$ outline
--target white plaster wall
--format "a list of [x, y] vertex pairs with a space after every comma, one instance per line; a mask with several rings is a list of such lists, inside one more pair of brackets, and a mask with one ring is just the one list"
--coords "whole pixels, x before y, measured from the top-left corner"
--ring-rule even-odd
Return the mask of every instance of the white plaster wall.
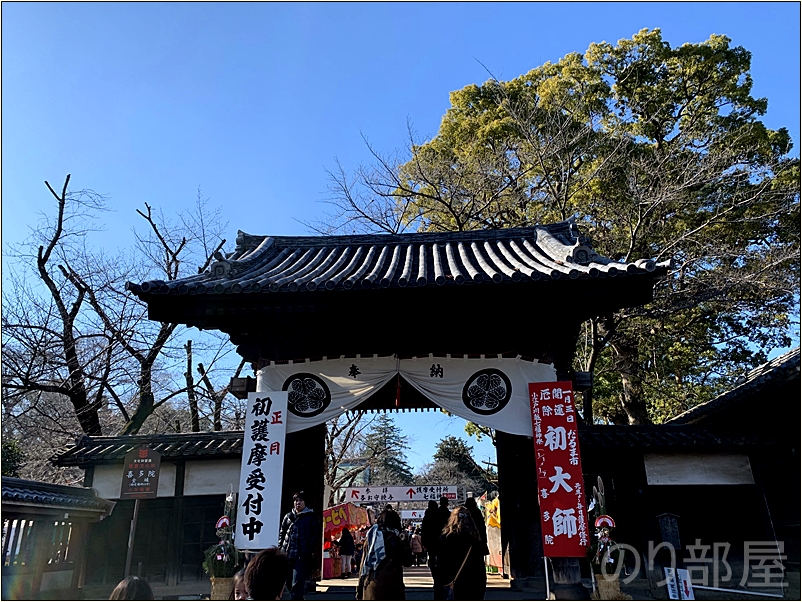
[[208, 460], [206, 461], [186, 461], [184, 488], [184, 496], [199, 495], [226, 494], [230, 484], [235, 492], [239, 487], [241, 460]]
[[736, 484], [755, 484], [748, 456], [744, 454], [644, 454], [644, 460], [647, 477], [647, 484], [652, 485], [713, 485]]
[[[120, 498], [123, 469], [123, 463], [109, 465], [96, 465], [94, 469], [93, 488], [97, 490], [99, 497], [115, 500]], [[159, 483], [157, 497], [172, 497], [175, 493], [175, 485], [176, 469], [175, 464], [163, 461], [160, 466]]]

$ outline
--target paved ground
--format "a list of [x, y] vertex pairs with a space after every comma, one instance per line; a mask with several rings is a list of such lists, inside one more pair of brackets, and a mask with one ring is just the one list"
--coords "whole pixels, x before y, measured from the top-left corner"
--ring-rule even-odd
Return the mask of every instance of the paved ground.
[[[533, 591], [521, 592], [510, 589], [510, 581], [496, 574], [488, 574], [485, 600], [545, 600], [545, 584], [537, 582], [533, 584]], [[309, 592], [305, 598], [311, 602], [355, 600], [357, 579], [332, 579], [319, 582], [315, 592]], [[432, 581], [428, 568], [424, 567], [413, 567], [405, 569], [406, 600], [433, 600]], [[153, 586], [157, 600], [209, 600], [209, 582], [188, 584], [178, 587]], [[751, 595], [746, 592], [737, 593], [719, 592], [698, 589], [694, 592], [697, 600], [709, 601], [734, 600], [752, 600], [766, 602], [779, 599], [777, 590], [770, 592], [773, 597], [760, 596], [757, 591]], [[650, 589], [648, 581], [644, 579], [639, 579], [621, 588], [635, 600], [667, 600], [667, 594], [664, 589], [656, 591]], [[785, 600], [800, 600], [800, 580], [798, 570], [788, 573], [788, 587], [783, 591]], [[105, 588], [87, 588], [83, 591], [85, 600], [107, 600], [111, 590], [110, 586]], [[591, 585], [589, 581], [583, 584], [590, 590]]]
[[[429, 569], [425, 567], [409, 567], [404, 570], [404, 579], [407, 600], [433, 600], [433, 584]], [[354, 600], [357, 583], [357, 578], [350, 579], [337, 579], [323, 580], [317, 584], [317, 591], [306, 596], [307, 600]], [[487, 587], [485, 600], [545, 600], [545, 589], [541, 592], [515, 592], [510, 589], [510, 581], [498, 575], [488, 574]]]

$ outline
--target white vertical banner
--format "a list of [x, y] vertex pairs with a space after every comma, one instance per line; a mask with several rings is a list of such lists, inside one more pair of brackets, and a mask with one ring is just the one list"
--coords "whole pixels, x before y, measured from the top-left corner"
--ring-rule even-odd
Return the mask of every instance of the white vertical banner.
[[278, 534], [281, 517], [281, 500], [287, 416], [288, 395], [286, 391], [249, 393], [243, 442], [243, 449], [235, 537], [236, 548], [243, 550], [259, 550], [278, 545]]

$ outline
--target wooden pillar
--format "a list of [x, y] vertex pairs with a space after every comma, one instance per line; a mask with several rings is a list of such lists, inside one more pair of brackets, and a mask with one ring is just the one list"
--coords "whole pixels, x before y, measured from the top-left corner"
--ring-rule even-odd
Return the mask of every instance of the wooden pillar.
[[542, 537], [539, 518], [539, 507], [533, 437], [508, 434], [498, 431], [496, 436], [499, 480], [502, 548], [509, 552], [511, 587], [518, 591], [544, 588]]
[[[543, 570], [543, 552], [536, 464], [533, 438], [505, 433], [498, 431], [496, 441], [499, 477], [502, 551], [509, 551], [511, 588], [520, 591], [543, 591], [545, 587], [545, 576]], [[557, 380], [573, 380], [574, 372], [571, 365], [580, 325], [576, 323], [566, 323], [560, 333], [549, 333], [549, 343], [544, 350], [555, 366]], [[567, 599], [586, 599], [587, 593], [581, 585], [578, 559], [555, 559], [559, 581], [569, 590]], [[578, 586], [577, 591], [573, 593], [574, 586]]]
[[[581, 584], [580, 560], [576, 558], [556, 558], [551, 558], [551, 564], [553, 583], [553, 592], [557, 599], [574, 600], [589, 600], [589, 591]], [[563, 336], [556, 338], [551, 345], [557, 381], [575, 381], [575, 373], [572, 364], [581, 323], [577, 322], [567, 326]]]
[[184, 503], [184, 497], [185, 461], [176, 462], [175, 487], [168, 534], [168, 548], [167, 555], [168, 559], [166, 580], [168, 586], [176, 586], [180, 579], [183, 548], [182, 544]]
[[53, 548], [52, 541], [55, 519], [55, 515], [45, 515], [40, 519], [34, 520], [30, 544], [32, 548], [31, 557], [31, 564], [33, 568], [33, 573], [30, 579], [30, 585], [31, 599], [35, 599], [39, 597], [43, 573], [51, 556]]
[[[304, 491], [306, 505], [313, 510], [320, 524], [324, 507], [325, 430], [325, 423], [292, 433], [287, 433], [285, 443], [285, 453], [281, 500], [282, 515], [292, 509], [292, 496], [299, 491]], [[322, 526], [319, 533], [318, 559], [322, 553], [323, 539]]]
[[83, 585], [84, 569], [87, 553], [87, 544], [89, 527], [89, 523], [73, 521], [70, 536], [67, 561], [73, 561], [73, 576], [71, 584], [71, 588], [76, 593]]

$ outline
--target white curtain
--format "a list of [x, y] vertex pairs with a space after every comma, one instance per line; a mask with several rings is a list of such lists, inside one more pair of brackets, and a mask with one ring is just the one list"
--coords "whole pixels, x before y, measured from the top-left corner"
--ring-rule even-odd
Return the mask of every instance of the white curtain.
[[514, 358], [444, 358], [431, 356], [400, 360], [394, 357], [343, 358], [290, 364], [271, 364], [258, 372], [257, 391], [288, 390], [289, 408], [288, 432], [294, 432], [335, 418], [345, 410], [354, 409], [398, 374], [434, 403], [451, 413], [467, 420], [509, 433], [532, 436], [532, 426], [528, 396], [528, 382], [552, 382], [557, 379], [553, 366]]

